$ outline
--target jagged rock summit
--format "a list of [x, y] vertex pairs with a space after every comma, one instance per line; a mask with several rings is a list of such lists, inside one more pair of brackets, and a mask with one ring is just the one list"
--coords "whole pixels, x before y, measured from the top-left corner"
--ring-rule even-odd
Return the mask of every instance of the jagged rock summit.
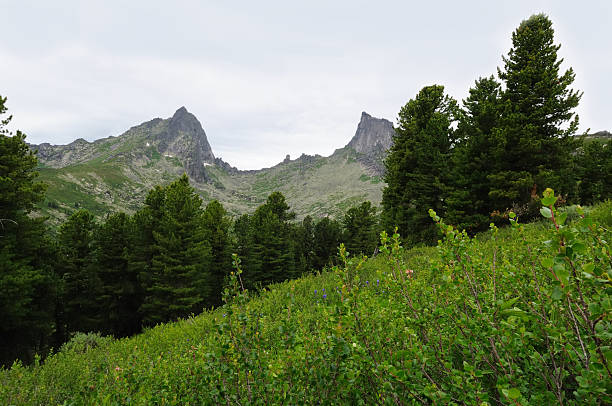
[[390, 121], [373, 117], [366, 112], [362, 112], [361, 119], [359, 123], [355, 134], [347, 146], [354, 149], [357, 153], [368, 155], [379, 155], [386, 152], [391, 146], [393, 141], [393, 136], [395, 133], [393, 125]]
[[371, 175], [382, 176], [384, 173], [384, 166], [383, 161], [387, 154], [387, 152], [392, 145], [395, 132], [392, 122], [388, 120], [373, 117], [366, 112], [362, 112], [361, 119], [359, 123], [355, 134], [346, 147], [355, 150], [359, 155], [358, 159]]
[[178, 157], [182, 162], [188, 175], [193, 179], [199, 182], [203, 182], [208, 180], [205, 168], [205, 164], [214, 164], [215, 158], [205, 132], [201, 124], [195, 116], [189, 112], [185, 107], [180, 107], [169, 120], [167, 127], [156, 136], [158, 142], [157, 146], [159, 153], [173, 157]]

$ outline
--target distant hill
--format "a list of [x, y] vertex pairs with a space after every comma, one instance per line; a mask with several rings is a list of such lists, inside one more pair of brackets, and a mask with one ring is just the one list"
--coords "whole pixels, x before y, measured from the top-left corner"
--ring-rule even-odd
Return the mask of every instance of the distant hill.
[[383, 160], [391, 144], [394, 131], [392, 122], [363, 113], [355, 134], [346, 146], [337, 150], [329, 157], [303, 155], [293, 160], [288, 157], [276, 166], [259, 170], [241, 171], [215, 156], [200, 122], [182, 106], [168, 119], [156, 118], [131, 128], [120, 136], [101, 139], [91, 142], [79, 139], [67, 145], [51, 145], [47, 143], [29, 146], [38, 152], [40, 178], [49, 185], [45, 202], [41, 206], [42, 214], [50, 216], [52, 222], [58, 223], [78, 208], [85, 208], [100, 216], [111, 211], [133, 212], [141, 206], [148, 191], [157, 184], [167, 184], [185, 171], [205, 202], [216, 198], [234, 215], [253, 211], [273, 191], [281, 191], [300, 218], [310, 215], [315, 217], [336, 216], [355, 204], [366, 199], [379, 205], [382, 195]]

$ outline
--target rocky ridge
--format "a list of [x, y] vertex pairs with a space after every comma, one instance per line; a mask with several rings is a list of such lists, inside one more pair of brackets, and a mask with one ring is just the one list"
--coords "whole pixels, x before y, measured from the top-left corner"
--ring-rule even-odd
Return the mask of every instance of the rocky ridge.
[[84, 207], [99, 215], [112, 211], [132, 212], [141, 206], [148, 191], [157, 184], [166, 184], [186, 172], [205, 202], [215, 199], [220, 201], [230, 213], [237, 215], [252, 211], [274, 191], [281, 191], [300, 218], [309, 215], [319, 217], [340, 215], [353, 205], [367, 199], [378, 205], [382, 196], [383, 158], [392, 142], [393, 128], [391, 122], [363, 113], [355, 134], [346, 146], [337, 150], [329, 157], [302, 155], [296, 159], [287, 156], [285, 160], [270, 168], [245, 171], [239, 170], [215, 156], [202, 126], [195, 116], [182, 106], [168, 119], [156, 118], [131, 128], [120, 136], [101, 139], [91, 142], [80, 139], [67, 145], [33, 144], [31, 149], [38, 150], [41, 179], [49, 185], [47, 197], [41, 208], [42, 214], [49, 215], [56, 224], [77, 208]]

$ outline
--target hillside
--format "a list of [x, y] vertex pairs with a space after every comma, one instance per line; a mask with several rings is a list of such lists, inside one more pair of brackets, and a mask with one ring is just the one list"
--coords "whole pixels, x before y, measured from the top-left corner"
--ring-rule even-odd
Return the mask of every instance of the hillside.
[[334, 270], [277, 285], [250, 298], [240, 291], [234, 275], [225, 306], [185, 320], [157, 326], [137, 336], [121, 340], [80, 335], [41, 365], [26, 368], [16, 363], [11, 370], [0, 371], [0, 404], [162, 404], [482, 404], [610, 404], [612, 389], [611, 315], [610, 288], [612, 269], [609, 255], [612, 227], [611, 202], [587, 210], [587, 218], [581, 220], [573, 207], [562, 212], [552, 209], [558, 229], [549, 221], [485, 232], [473, 240], [443, 225], [447, 238], [436, 248], [419, 248], [404, 252], [395, 240], [384, 239], [379, 256], [364, 262], [350, 259]]
[[392, 141], [393, 127], [388, 120], [374, 118], [363, 112], [355, 135], [345, 147], [337, 150], [329, 157], [303, 155], [296, 159], [287, 159], [274, 167], [253, 171], [240, 171], [215, 156], [207, 140], [205, 132], [197, 118], [182, 107], [169, 119], [154, 119], [134, 127], [117, 137], [110, 137], [90, 142], [80, 139], [68, 145], [53, 146], [48, 144], [32, 145], [32, 149], [38, 150], [40, 178], [49, 185], [46, 199], [41, 208], [42, 214], [49, 215], [56, 224], [77, 208], [85, 208], [99, 215], [112, 211], [133, 212], [141, 205], [147, 192], [155, 185], [168, 183], [185, 172], [205, 201], [217, 199], [234, 215], [250, 212], [264, 201], [273, 190], [282, 192], [300, 219], [308, 215], [316, 217], [336, 216], [357, 203], [366, 200], [379, 204], [382, 194], [382, 160]]

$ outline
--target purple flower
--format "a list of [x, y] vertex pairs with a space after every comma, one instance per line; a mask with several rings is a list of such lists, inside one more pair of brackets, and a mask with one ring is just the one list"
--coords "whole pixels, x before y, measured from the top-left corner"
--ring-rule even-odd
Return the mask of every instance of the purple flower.
[[366, 281], [366, 284], [369, 285], [369, 281]]
[[327, 296], [325, 293], [323, 296], [324, 300]]

